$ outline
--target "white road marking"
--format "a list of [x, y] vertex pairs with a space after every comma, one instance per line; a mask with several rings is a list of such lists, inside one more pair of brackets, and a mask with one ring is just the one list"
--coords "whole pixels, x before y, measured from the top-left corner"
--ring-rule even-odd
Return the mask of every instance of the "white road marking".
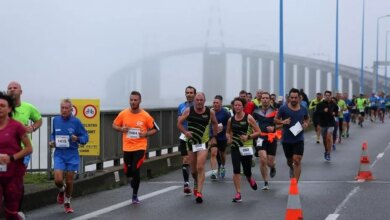
[[336, 220], [339, 216], [339, 214], [330, 214], [330, 216], [329, 214], [325, 220]]
[[353, 189], [346, 197], [337, 207], [333, 214], [329, 214], [325, 220], [336, 220], [338, 218], [339, 214], [338, 214], [340, 211], [345, 205], [352, 196], [357, 193], [357, 192], [359, 188], [359, 186], [355, 187]]
[[[96, 211], [71, 219], [74, 220], [85, 220], [96, 217], [103, 214], [119, 209], [126, 206], [130, 205], [133, 202], [130, 200], [128, 200], [111, 206], [109, 206], [98, 211]], [[149, 198], [154, 197], [161, 194], [177, 189], [183, 187], [181, 186], [171, 186], [164, 189], [153, 192], [139, 197], [139, 200], [145, 200]]]
[[387, 150], [390, 149], [390, 143], [385, 149], [383, 152], [378, 154], [375, 161], [370, 165], [370, 168], [373, 168], [377, 161], [382, 158]]

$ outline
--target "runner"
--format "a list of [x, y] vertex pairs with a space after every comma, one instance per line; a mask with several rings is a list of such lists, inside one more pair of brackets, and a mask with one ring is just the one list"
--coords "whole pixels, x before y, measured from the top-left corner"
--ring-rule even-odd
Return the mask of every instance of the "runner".
[[[66, 213], [73, 213], [74, 211], [70, 204], [73, 188], [74, 173], [79, 170], [79, 153], [78, 148], [80, 144], [84, 145], [88, 142], [89, 138], [88, 134], [80, 120], [72, 115], [72, 103], [70, 99], [65, 99], [61, 101], [60, 108], [61, 116], [55, 116], [53, 120], [52, 132], [50, 137], [49, 146], [55, 148], [53, 159], [54, 159], [54, 181], [59, 190], [57, 197], [57, 204], [64, 204], [64, 209]], [[64, 173], [66, 177], [64, 185]]]
[[316, 109], [317, 104], [321, 102], [323, 98], [321, 91], [316, 93], [316, 98], [311, 101], [309, 106], [309, 110], [312, 112], [312, 116], [313, 126], [315, 130], [316, 134], [316, 143], [318, 144], [320, 143], [320, 139], [321, 129], [318, 123], [318, 115]]
[[138, 192], [140, 184], [140, 169], [144, 161], [147, 148], [147, 137], [154, 135], [159, 129], [154, 120], [144, 109], [140, 108], [140, 104], [142, 100], [141, 95], [138, 91], [131, 91], [129, 100], [130, 108], [125, 109], [120, 112], [113, 122], [113, 129], [122, 133], [123, 147], [124, 171], [133, 190], [132, 199], [132, 204], [139, 204], [140, 202], [138, 198]]
[[243, 110], [247, 100], [240, 98], [235, 98], [233, 101], [233, 106], [235, 113], [235, 115], [229, 119], [227, 126], [226, 135], [228, 140], [228, 144], [231, 144], [231, 155], [233, 167], [233, 180], [236, 191], [235, 197], [233, 198], [232, 202], [242, 202], [241, 193], [241, 176], [240, 172], [241, 168], [240, 164], [242, 165], [245, 175], [250, 185], [253, 190], [257, 190], [257, 186], [256, 182], [252, 176], [251, 167], [253, 152], [253, 142], [251, 139], [258, 137], [260, 132], [259, 128], [254, 119], [251, 115], [246, 114]]
[[[201, 92], [198, 92], [195, 97], [194, 106], [187, 108], [179, 118], [177, 125], [179, 130], [185, 135], [187, 140], [188, 146], [190, 150], [188, 151], [190, 159], [192, 175], [195, 179], [194, 186], [194, 193], [196, 197], [196, 203], [203, 203], [203, 197], [202, 193], [205, 176], [205, 164], [207, 157], [208, 152], [207, 145], [209, 141], [211, 146], [216, 144], [216, 140], [218, 124], [214, 111], [205, 106], [205, 94]], [[210, 140], [209, 135], [209, 128], [210, 120], [214, 135]], [[183, 122], [187, 120], [188, 124], [188, 130], [183, 126]]]
[[386, 107], [386, 100], [384, 96], [384, 91], [383, 93], [382, 91], [378, 93], [378, 100], [379, 106], [378, 110], [379, 118], [382, 123], [384, 123], [384, 119]]
[[[189, 183], [189, 169], [190, 163], [188, 154], [187, 149], [187, 144], [185, 136], [182, 132], [179, 138], [179, 148], [182, 158], [182, 171], [184, 182], [184, 188], [183, 190], [186, 195], [190, 195], [192, 193], [191, 190]], [[196, 89], [195, 88], [191, 86], [187, 86], [185, 90], [186, 101], [182, 103], [178, 106], [178, 118], [181, 116], [185, 109], [190, 107], [193, 106], [193, 101], [196, 93]], [[187, 128], [187, 121], [184, 121], [183, 124], [184, 127]]]
[[274, 120], [277, 113], [276, 109], [271, 105], [271, 98], [269, 92], [264, 92], [262, 95], [262, 104], [260, 108], [256, 108], [253, 114], [253, 116], [259, 126], [261, 133], [257, 139], [256, 150], [259, 156], [260, 172], [262, 176], [264, 181], [264, 185], [261, 190], [269, 190], [268, 179], [268, 166], [270, 169], [270, 177], [272, 178], [276, 175], [275, 160], [276, 151], [277, 147], [276, 133], [276, 126]]
[[330, 162], [331, 159], [330, 154], [333, 142], [333, 141], [332, 137], [336, 122], [335, 123], [335, 118], [338, 114], [338, 105], [333, 102], [331, 97], [332, 93], [331, 91], [325, 91], [324, 94], [324, 100], [317, 105], [317, 109], [319, 117], [319, 124], [321, 127], [321, 131], [323, 139], [323, 143], [325, 151], [324, 154], [324, 159], [329, 162]]
[[[217, 180], [217, 176], [223, 179], [225, 176], [225, 164], [226, 152], [225, 152], [227, 144], [226, 132], [227, 122], [231, 116], [229, 112], [222, 106], [223, 98], [221, 95], [216, 95], [213, 102], [213, 109], [215, 113], [216, 118], [218, 122], [218, 126], [217, 145], [210, 146], [211, 155], [210, 158], [210, 163], [212, 171], [211, 177], [210, 175], [211, 180]], [[211, 128], [210, 130], [210, 137], [214, 136]], [[218, 160], [218, 170], [217, 167], [217, 158]]]
[[346, 109], [343, 113], [344, 117], [344, 134], [343, 132], [342, 137], [347, 138], [349, 137], [349, 133], [351, 117], [351, 113], [355, 106], [352, 100], [348, 99], [348, 95], [346, 92], [343, 96], [343, 98], [347, 106], [347, 111]]
[[309, 117], [307, 109], [303, 107], [299, 104], [300, 90], [293, 88], [289, 91], [289, 100], [288, 104], [281, 106], [275, 119], [275, 123], [283, 125], [283, 130], [282, 143], [285, 156], [287, 160], [287, 164], [290, 168], [290, 178], [294, 177], [299, 180], [301, 172], [301, 161], [303, 156], [304, 150], [304, 134], [303, 129], [307, 128], [309, 121]]
[[371, 122], [373, 122], [377, 120], [377, 118], [378, 104], [379, 100], [375, 93], [372, 93], [369, 99], [370, 111], [370, 118]]
[[341, 143], [341, 138], [344, 132], [345, 132], [344, 123], [344, 113], [349, 111], [343, 96], [341, 93], [337, 93], [336, 96], [337, 101], [336, 105], [337, 104], [339, 108], [338, 115], [338, 126], [339, 132], [338, 139], [338, 143]]
[[357, 109], [359, 113], [358, 118], [358, 125], [361, 127], [363, 127], [363, 123], [365, 118], [365, 110], [367, 103], [366, 98], [365, 100], [364, 94], [360, 94], [360, 95], [357, 99], [356, 97], [356, 102], [355, 104]]
[[[31, 134], [36, 131], [41, 127], [42, 123], [42, 118], [40, 113], [35, 106], [27, 102], [21, 101], [22, 89], [20, 83], [16, 82], [17, 81], [13, 81], [8, 84], [7, 88], [7, 92], [13, 99], [15, 103], [15, 110], [12, 117], [24, 125], [29, 137], [31, 143]], [[23, 162], [27, 168], [31, 158], [31, 154], [25, 156]], [[20, 204], [20, 211], [22, 206], [23, 200], [23, 195]], [[21, 147], [24, 147], [23, 143]], [[23, 193], [24, 195], [24, 188]]]
[[[30, 140], [23, 125], [19, 122], [13, 119], [12, 116], [15, 110], [15, 105], [12, 97], [1, 92], [0, 93], [0, 202], [1, 206], [0, 209], [4, 209], [6, 219], [24, 219], [24, 213], [18, 212], [20, 207], [20, 202], [23, 196], [23, 179], [26, 169], [23, 163], [24, 156], [31, 154], [33, 149], [32, 148]], [[25, 146], [22, 148], [21, 143]]]

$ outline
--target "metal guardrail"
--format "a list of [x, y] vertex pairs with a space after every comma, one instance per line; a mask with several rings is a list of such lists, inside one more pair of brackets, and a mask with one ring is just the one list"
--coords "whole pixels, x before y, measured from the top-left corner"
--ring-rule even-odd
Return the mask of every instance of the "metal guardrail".
[[[122, 145], [122, 135], [112, 128], [112, 122], [120, 111], [101, 111], [100, 116], [100, 156], [81, 156], [80, 173], [84, 173], [86, 166], [95, 166], [96, 164], [95, 170], [103, 170], [105, 162], [112, 161], [113, 166], [119, 166], [123, 156]], [[173, 148], [178, 145], [179, 132], [176, 125], [177, 121], [177, 108], [161, 108], [157, 109], [145, 109], [154, 119], [160, 128], [160, 131], [155, 135], [148, 138], [148, 143], [147, 158], [154, 156], [161, 156], [164, 149], [168, 154], [173, 152]], [[33, 151], [32, 158], [28, 167], [28, 172], [46, 172], [49, 177], [52, 169], [52, 149], [48, 147], [48, 142], [50, 137], [52, 126], [52, 120], [55, 115], [51, 114], [42, 115], [43, 122], [40, 129], [33, 133], [32, 138]]]

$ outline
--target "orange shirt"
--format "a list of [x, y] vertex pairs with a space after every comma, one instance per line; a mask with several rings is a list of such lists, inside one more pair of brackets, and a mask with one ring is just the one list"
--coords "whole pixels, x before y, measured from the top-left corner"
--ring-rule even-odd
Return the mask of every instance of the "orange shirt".
[[147, 146], [147, 137], [141, 138], [139, 136], [139, 132], [143, 132], [153, 128], [154, 126], [154, 120], [147, 112], [142, 109], [139, 113], [134, 114], [127, 108], [119, 113], [115, 119], [113, 123], [118, 126], [130, 128], [127, 133], [123, 133], [122, 137], [123, 141], [123, 151], [127, 152], [141, 150], [146, 150]]

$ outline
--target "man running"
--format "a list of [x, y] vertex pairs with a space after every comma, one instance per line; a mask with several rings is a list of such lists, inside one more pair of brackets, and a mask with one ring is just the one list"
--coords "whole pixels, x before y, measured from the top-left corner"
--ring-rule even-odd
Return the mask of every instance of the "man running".
[[141, 94], [137, 91], [132, 91], [129, 100], [130, 108], [125, 109], [120, 112], [113, 122], [113, 129], [122, 133], [123, 147], [124, 171], [129, 180], [130, 184], [133, 189], [132, 200], [132, 204], [139, 204], [140, 202], [138, 198], [138, 192], [140, 184], [140, 168], [144, 161], [147, 148], [147, 137], [154, 135], [159, 129], [154, 120], [144, 109], [140, 108], [141, 98]]
[[337, 104], [332, 101], [332, 92], [328, 90], [324, 92], [324, 100], [317, 105], [317, 109], [319, 116], [319, 124], [321, 127], [321, 131], [323, 139], [323, 143], [325, 151], [324, 154], [324, 159], [329, 162], [330, 162], [331, 159], [330, 154], [331, 151], [333, 138], [332, 138], [335, 127], [336, 122], [335, 121], [335, 117], [337, 117], [338, 113], [338, 108]]
[[[80, 120], [72, 115], [72, 103], [70, 99], [65, 99], [61, 101], [60, 108], [61, 116], [54, 116], [52, 131], [49, 144], [50, 147], [55, 147], [54, 158], [54, 181], [59, 190], [57, 197], [57, 204], [64, 204], [64, 209], [66, 213], [73, 213], [74, 211], [70, 204], [73, 189], [74, 175], [78, 170], [80, 161], [78, 148], [80, 144], [84, 145], [89, 141], [89, 137], [87, 132]], [[66, 176], [64, 184], [64, 175]]]
[[[217, 180], [217, 176], [224, 178], [225, 176], [225, 162], [226, 154], [225, 150], [227, 145], [226, 130], [228, 120], [231, 116], [229, 112], [222, 106], [223, 98], [221, 95], [216, 95], [213, 102], [213, 109], [215, 113], [216, 118], [218, 122], [218, 126], [217, 145], [210, 146], [211, 155], [210, 158], [210, 163], [212, 171], [211, 180]], [[211, 128], [210, 130], [210, 137], [214, 136]], [[218, 160], [218, 170], [217, 167], [217, 158]]]
[[[205, 93], [199, 92], [195, 95], [194, 106], [187, 108], [179, 118], [177, 124], [178, 129], [186, 136], [187, 144], [188, 142], [189, 151], [188, 151], [190, 159], [191, 167], [191, 173], [195, 180], [194, 187], [194, 193], [196, 197], [196, 203], [203, 203], [203, 198], [202, 191], [205, 178], [205, 163], [207, 158], [208, 152], [207, 145], [209, 141], [211, 146], [216, 144], [216, 140], [218, 124], [214, 111], [209, 108], [205, 106]], [[210, 121], [212, 127], [214, 136], [210, 139], [209, 136], [209, 127]], [[188, 122], [188, 128], [186, 129], [183, 125], [184, 120]]]
[[[191, 194], [191, 189], [189, 183], [189, 169], [190, 163], [188, 154], [187, 149], [187, 144], [185, 136], [182, 132], [179, 138], [179, 148], [182, 158], [182, 171], [184, 182], [184, 192], [187, 196]], [[196, 89], [195, 88], [191, 86], [187, 86], [185, 90], [186, 101], [182, 103], [178, 106], [178, 118], [182, 115], [185, 109], [190, 107], [193, 106], [193, 101], [196, 93]], [[184, 121], [183, 124], [184, 127], [187, 128], [187, 121]]]
[[264, 185], [261, 190], [269, 190], [268, 179], [268, 167], [271, 169], [269, 174], [272, 179], [276, 173], [275, 162], [275, 158], [277, 146], [276, 133], [276, 126], [274, 120], [277, 113], [276, 109], [271, 105], [271, 98], [269, 92], [263, 92], [261, 99], [261, 107], [254, 110], [253, 116], [259, 126], [261, 133], [257, 140], [256, 148], [255, 148], [258, 153], [259, 157], [260, 165], [260, 172], [262, 176], [264, 181]]
[[356, 107], [358, 111], [359, 115], [358, 116], [358, 125], [361, 127], [363, 127], [363, 124], [365, 116], [365, 110], [367, 103], [366, 98], [365, 100], [364, 94], [359, 94], [361, 95], [357, 98], [356, 99]]
[[299, 104], [300, 94], [300, 90], [293, 88], [289, 92], [289, 100], [288, 104], [281, 106], [275, 119], [275, 123], [283, 125], [283, 130], [282, 143], [285, 156], [287, 160], [287, 164], [290, 168], [290, 178], [294, 177], [299, 180], [301, 172], [301, 161], [303, 156], [304, 150], [304, 134], [303, 129], [307, 128], [309, 120], [308, 110]]

